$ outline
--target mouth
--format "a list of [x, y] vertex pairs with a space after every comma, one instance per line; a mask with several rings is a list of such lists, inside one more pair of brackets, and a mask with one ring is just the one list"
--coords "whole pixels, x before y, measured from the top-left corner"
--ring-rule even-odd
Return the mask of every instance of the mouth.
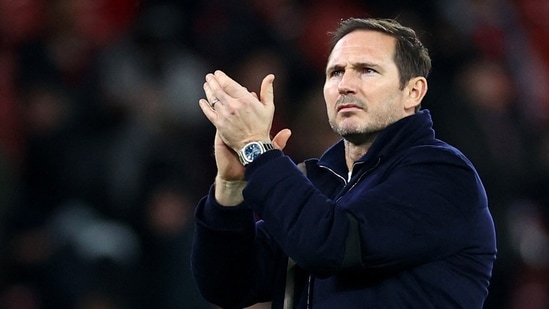
[[356, 97], [352, 95], [341, 95], [336, 102], [336, 112], [345, 111], [345, 112], [350, 111], [348, 112], [355, 110], [363, 110], [367, 107], [366, 106], [363, 101]]
[[359, 105], [346, 103], [347, 104], [342, 104], [338, 106], [337, 107], [337, 112], [344, 111], [344, 110], [359, 109], [363, 109]]

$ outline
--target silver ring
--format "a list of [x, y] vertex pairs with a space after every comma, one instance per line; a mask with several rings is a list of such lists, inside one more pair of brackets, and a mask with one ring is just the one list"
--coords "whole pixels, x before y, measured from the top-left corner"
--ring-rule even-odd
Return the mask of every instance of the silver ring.
[[214, 108], [215, 104], [219, 102], [219, 99], [215, 98], [215, 100], [214, 98], [210, 104], [211, 108]]

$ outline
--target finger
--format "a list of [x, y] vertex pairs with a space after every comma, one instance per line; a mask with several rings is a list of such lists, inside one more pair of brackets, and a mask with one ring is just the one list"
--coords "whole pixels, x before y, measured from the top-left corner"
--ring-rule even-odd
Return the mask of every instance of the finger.
[[260, 95], [260, 101], [264, 104], [274, 104], [274, 90], [273, 83], [274, 85], [275, 75], [273, 74], [268, 74], [262, 81]]
[[210, 104], [206, 99], [200, 99], [199, 101], [199, 105], [202, 111], [208, 120], [215, 126], [216, 126], [216, 123], [215, 122], [217, 118], [217, 114]]
[[222, 106], [223, 104], [222, 100], [217, 97], [213, 92], [208, 82], [205, 82], [203, 86], [204, 91], [206, 95], [208, 102], [211, 108], [212, 109], [217, 112], [218, 111], [220, 111], [215, 107], [218, 106]]
[[223, 91], [214, 75], [210, 73], [206, 75], [206, 81], [203, 86], [203, 88], [209, 102], [211, 102], [216, 99], [220, 100], [221, 101], [225, 101], [225, 92]]
[[203, 86], [203, 89], [206, 96], [206, 99], [210, 102], [216, 98], [213, 94], [211, 89], [207, 82], [205, 82]]
[[[247, 89], [231, 78], [223, 72], [219, 70], [216, 70], [211, 78], [213, 78], [222, 91], [226, 94], [233, 98], [239, 98], [243, 96], [250, 95]], [[213, 89], [215, 94], [217, 95], [217, 89]]]
[[274, 147], [281, 150], [285, 148], [288, 141], [292, 133], [290, 129], [285, 128], [278, 132], [272, 140]]

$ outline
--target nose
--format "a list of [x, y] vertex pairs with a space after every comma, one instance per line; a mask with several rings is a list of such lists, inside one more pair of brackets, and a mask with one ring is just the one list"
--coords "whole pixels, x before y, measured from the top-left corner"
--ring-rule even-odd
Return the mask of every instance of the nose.
[[338, 90], [340, 94], [355, 94], [358, 86], [357, 78], [353, 73], [352, 71], [345, 71], [342, 75], [338, 85]]

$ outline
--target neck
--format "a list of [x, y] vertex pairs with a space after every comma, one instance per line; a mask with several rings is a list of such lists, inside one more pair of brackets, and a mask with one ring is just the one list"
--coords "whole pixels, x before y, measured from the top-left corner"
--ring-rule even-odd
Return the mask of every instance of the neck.
[[368, 151], [373, 141], [371, 142], [356, 144], [348, 140], [344, 140], [345, 150], [345, 158], [347, 167], [349, 171], [351, 171], [354, 163], [359, 159], [365, 155]]

